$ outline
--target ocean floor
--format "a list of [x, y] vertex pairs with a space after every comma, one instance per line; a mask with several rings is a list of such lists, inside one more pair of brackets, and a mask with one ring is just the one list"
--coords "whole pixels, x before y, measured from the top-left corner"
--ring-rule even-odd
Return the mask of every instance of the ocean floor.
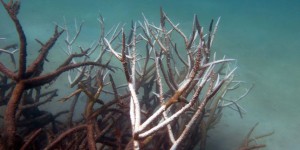
[[[211, 19], [221, 18], [213, 49], [219, 55], [237, 59], [237, 78], [250, 84], [254, 84], [254, 89], [239, 103], [248, 111], [241, 119], [237, 112], [226, 108], [220, 123], [213, 129], [209, 131], [208, 150], [229, 150], [236, 149], [246, 134], [255, 123], [260, 122], [253, 134], [257, 136], [274, 131], [273, 135], [257, 141], [267, 145], [266, 150], [298, 150], [300, 139], [298, 132], [300, 128], [300, 71], [299, 67], [300, 61], [300, 1], [292, 0], [288, 1], [280, 0], [273, 1], [261, 0], [244, 1], [240, 0], [216, 0], [212, 1], [208, 0], [170, 1], [164, 0], [133, 0], [129, 1], [121, 0], [89, 0], [85, 1], [79, 0], [27, 0], [22, 2], [21, 11], [19, 16], [28, 37], [29, 49], [29, 59], [34, 59], [37, 54], [39, 44], [34, 39], [46, 40], [53, 33], [55, 23], [63, 25], [65, 21], [72, 28], [75, 18], [78, 23], [84, 21], [82, 35], [79, 41], [82, 45], [87, 46], [96, 40], [99, 34], [99, 25], [97, 19], [100, 13], [104, 18], [108, 29], [118, 23], [126, 23], [129, 28], [131, 20], [142, 20], [142, 13], [154, 22], [159, 22], [159, 8], [163, 8], [170, 18], [179, 23], [185, 32], [189, 32], [191, 28], [194, 14], [197, 14], [202, 25], [207, 28]], [[6, 41], [0, 41], [0, 47], [7, 43], [15, 42], [16, 34], [9, 19], [5, 14], [2, 6], [0, 6], [0, 37], [6, 37]], [[49, 58], [51, 62], [46, 69], [53, 70], [65, 56], [59, 44], [51, 52]], [[58, 79], [56, 85], [64, 89], [68, 88], [66, 73]], [[54, 111], [68, 109], [55, 102], [52, 108], [46, 108]], [[71, 89], [58, 92], [63, 96], [70, 94]]]

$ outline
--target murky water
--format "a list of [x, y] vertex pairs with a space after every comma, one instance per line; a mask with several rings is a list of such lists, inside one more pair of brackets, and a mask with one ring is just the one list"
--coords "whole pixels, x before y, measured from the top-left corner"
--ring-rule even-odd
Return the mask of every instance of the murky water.
[[[194, 14], [197, 14], [202, 25], [208, 27], [210, 20], [221, 16], [221, 20], [214, 44], [214, 49], [220, 56], [224, 55], [238, 60], [238, 78], [255, 85], [252, 91], [240, 104], [248, 111], [242, 120], [237, 113], [229, 109], [225, 111], [222, 120], [214, 129], [209, 131], [208, 149], [230, 150], [235, 148], [241, 141], [248, 131], [256, 122], [260, 123], [254, 135], [258, 135], [274, 131], [275, 134], [258, 142], [269, 145], [264, 149], [277, 150], [287, 149], [292, 150], [298, 148], [300, 140], [298, 133], [300, 129], [300, 100], [300, 71], [299, 67], [300, 61], [300, 1], [292, 0], [287, 1], [281, 0], [272, 1], [262, 0], [254, 0], [250, 1], [242, 0], [191, 0], [187, 1], [147, 0], [110, 0], [58, 0], [27, 0], [22, 2], [21, 12], [19, 16], [28, 37], [28, 42], [32, 43], [29, 48], [32, 59], [36, 54], [38, 44], [33, 39], [45, 40], [51, 35], [55, 23], [64, 24], [64, 17], [67, 21], [67, 24], [72, 25], [75, 18], [78, 22], [85, 21], [80, 41], [83, 45], [87, 45], [96, 40], [99, 33], [97, 18], [100, 13], [104, 18], [108, 28], [117, 23], [127, 23], [127, 27], [132, 20], [141, 20], [143, 12], [152, 22], [159, 22], [159, 10], [161, 6], [171, 19], [180, 23], [180, 27], [186, 32], [190, 32]], [[0, 36], [8, 39], [0, 44], [9, 43], [15, 41], [15, 32], [10, 21], [0, 6]], [[60, 60], [64, 57], [62, 50], [54, 49], [50, 55], [52, 60]], [[47, 69], [53, 69], [60, 63], [54, 63]], [[63, 95], [69, 93], [59, 92]], [[67, 79], [63, 77], [57, 80]]]

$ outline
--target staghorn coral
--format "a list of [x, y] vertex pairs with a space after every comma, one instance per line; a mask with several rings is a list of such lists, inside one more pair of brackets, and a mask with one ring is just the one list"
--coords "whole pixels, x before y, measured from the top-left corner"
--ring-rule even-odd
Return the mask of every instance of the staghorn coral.
[[[225, 95], [244, 83], [234, 81], [234, 72], [237, 68], [231, 68], [230, 64], [234, 59], [223, 58], [218, 60], [212, 52], [212, 45], [219, 21], [211, 21], [207, 35], [195, 15], [191, 34], [188, 38], [175, 23], [173, 23], [161, 8], [160, 13], [160, 22], [158, 26], [150, 23], [144, 15], [144, 21], [132, 22], [129, 34], [126, 34], [123, 27], [117, 26], [106, 32], [103, 19], [100, 15], [98, 20], [101, 27], [101, 33], [97, 43], [86, 49], [79, 47], [80, 53], [76, 53], [73, 46], [81, 32], [81, 23], [72, 39], [68, 27], [56, 25], [53, 36], [45, 43], [37, 40], [41, 47], [38, 57], [27, 67], [27, 46], [26, 37], [17, 16], [20, 8], [20, 2], [11, 0], [7, 3], [1, 0], [2, 4], [13, 22], [19, 36], [18, 63], [16, 72], [7, 67], [0, 61], [1, 83], [0, 104], [5, 106], [3, 133], [0, 138], [0, 149], [126, 149], [191, 149], [199, 147], [204, 150], [208, 130], [214, 126], [221, 117], [222, 108], [230, 106], [235, 107], [240, 114], [242, 114], [242, 107], [236, 103], [248, 94], [249, 88], [239, 99], [226, 101]], [[68, 80], [71, 87], [78, 87], [75, 91], [60, 101], [72, 101], [69, 110], [52, 114], [39, 108], [40, 105], [46, 105], [57, 96], [57, 90], [45, 92], [40, 88], [52, 82], [64, 72], [68, 72]], [[43, 68], [48, 54], [58, 39], [65, 32], [66, 53], [68, 57], [55, 71], [43, 75]], [[86, 98], [86, 104], [84, 112], [76, 112], [75, 107], [81, 95]], [[126, 84], [119, 84], [115, 82], [115, 78], [120, 78], [120, 72]], [[67, 120], [63, 122], [58, 121], [56, 117], [67, 114]], [[83, 113], [82, 119], [73, 120], [74, 113]], [[90, 56], [97, 50], [101, 50], [95, 60], [91, 60]], [[180, 37], [184, 40], [180, 43], [176, 43], [173, 37]], [[120, 61], [119, 66], [110, 65], [112, 60]], [[3, 47], [2, 51], [13, 56], [16, 51], [10, 53]], [[83, 62], [77, 62], [76, 58], [82, 58]], [[71, 72], [77, 73], [74, 78]]]

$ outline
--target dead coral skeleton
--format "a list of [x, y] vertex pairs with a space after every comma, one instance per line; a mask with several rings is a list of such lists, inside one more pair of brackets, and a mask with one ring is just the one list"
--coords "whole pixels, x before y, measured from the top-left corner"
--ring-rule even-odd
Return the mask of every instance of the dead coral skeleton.
[[[202, 28], [195, 14], [191, 33], [188, 37], [161, 9], [159, 25], [150, 22], [143, 14], [143, 20], [132, 23], [127, 35], [125, 25], [117, 25], [106, 32], [104, 20], [101, 15], [98, 19], [101, 31], [100, 37], [87, 48], [75, 46], [83, 27], [83, 23], [78, 24], [75, 19], [75, 33], [66, 25], [56, 25], [54, 35], [45, 43], [37, 40], [41, 45], [40, 55], [28, 68], [26, 64], [27, 41], [21, 25], [17, 17], [20, 3], [12, 0], [7, 3], [1, 0], [1, 2], [14, 23], [19, 35], [19, 48], [14, 47], [12, 51], [8, 51], [9, 48], [1, 48], [1, 52], [13, 56], [19, 51], [19, 60], [17, 73], [9, 69], [4, 64], [0, 63], [1, 78], [0, 105], [6, 105], [6, 112], [3, 117], [5, 122], [4, 126], [7, 130], [0, 138], [0, 148], [14, 149], [12, 148], [77, 149], [190, 149], [197, 147], [205, 149], [207, 133], [219, 120], [225, 107], [232, 107], [242, 115], [244, 109], [237, 103], [247, 95], [251, 88], [247, 88], [244, 94], [235, 99], [225, 98], [228, 93], [234, 92], [242, 86], [244, 82], [234, 81], [235, 60], [224, 57], [219, 59], [213, 51], [212, 46], [220, 19], [215, 22], [212, 20], [208, 29]], [[68, 72], [68, 81], [71, 87], [78, 87], [69, 96], [65, 96], [60, 102], [71, 101], [70, 109], [54, 115], [46, 111], [39, 110], [39, 106], [48, 104], [56, 95], [57, 90], [42, 93], [42, 88], [46, 84], [52, 83], [64, 72]], [[64, 42], [64, 52], [68, 55], [65, 61], [54, 71], [48, 74], [42, 74], [47, 55], [64, 31], [66, 35]], [[85, 100], [84, 112], [76, 112], [75, 107], [80, 99]], [[29, 130], [23, 127], [38, 121], [43, 123]], [[67, 113], [66, 122], [57, 121], [57, 117]], [[83, 113], [80, 119], [73, 120], [74, 113]], [[37, 146], [38, 141], [45, 144]], [[3, 141], [8, 136], [8, 143]], [[23, 118], [31, 118], [27, 122]], [[33, 112], [38, 115], [29, 115]], [[184, 40], [181, 43], [178, 39]], [[113, 61], [115, 65], [111, 65]]]

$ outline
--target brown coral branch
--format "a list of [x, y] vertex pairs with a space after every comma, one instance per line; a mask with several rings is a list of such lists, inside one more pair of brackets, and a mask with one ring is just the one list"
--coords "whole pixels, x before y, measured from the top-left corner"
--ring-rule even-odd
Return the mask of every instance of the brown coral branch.
[[6, 128], [6, 132], [7, 139], [8, 149], [13, 149], [15, 144], [16, 144], [16, 137], [15, 139], [16, 133], [16, 123], [15, 116], [16, 112], [19, 102], [22, 97], [24, 91], [26, 87], [25, 86], [24, 82], [20, 82], [18, 83], [17, 83], [14, 89], [6, 108], [4, 119], [4, 125]]
[[2, 0], [1, 1], [1, 2], [9, 15], [15, 26], [19, 37], [19, 42], [20, 46], [19, 51], [19, 63], [18, 74], [18, 78], [21, 79], [25, 77], [26, 67], [27, 46], [27, 42], [26, 37], [20, 22], [18, 18], [17, 17], [18, 12], [20, 8], [20, 2], [18, 1], [11, 1], [8, 3], [6, 3]]
[[26, 142], [21, 148], [21, 150], [26, 150], [30, 148], [28, 148], [30, 145], [39, 134], [41, 133], [42, 129], [41, 128], [35, 131], [34, 132], [29, 138]]
[[107, 66], [94, 62], [81, 62], [83, 63], [71, 64], [67, 65], [59, 68], [55, 71], [54, 72], [43, 75], [37, 76], [39, 77], [34, 77], [29, 79], [25, 79], [24, 82], [26, 84], [26, 88], [31, 88], [43, 85], [49, 83], [59, 76], [61, 74], [69, 70], [83, 66], [89, 65], [93, 65], [101, 67], [106, 68]]
[[40, 53], [36, 59], [34, 61], [27, 69], [26, 73], [26, 77], [30, 77], [35, 71], [39, 69], [42, 64], [43, 66], [43, 62], [46, 58], [50, 49], [53, 47], [57, 40], [64, 31], [65, 30], [59, 31], [58, 30], [58, 26], [55, 26], [55, 30], [53, 36], [45, 43], [47, 44], [43, 44], [41, 50], [40, 48]]
[[43, 150], [49, 150], [53, 149], [56, 145], [68, 136], [70, 136], [70, 135], [85, 129], [87, 128], [87, 125], [79, 125], [77, 126], [72, 128], [66, 131], [61, 134], [53, 141]]
[[96, 150], [96, 146], [94, 133], [93, 124], [89, 124], [88, 126], [87, 124], [87, 139], [89, 150]]
[[16, 74], [12, 71], [9, 69], [4, 65], [0, 62], [0, 72], [1, 72], [6, 76], [11, 79], [16, 81], [17, 80], [19, 79], [17, 75], [18, 74]]

